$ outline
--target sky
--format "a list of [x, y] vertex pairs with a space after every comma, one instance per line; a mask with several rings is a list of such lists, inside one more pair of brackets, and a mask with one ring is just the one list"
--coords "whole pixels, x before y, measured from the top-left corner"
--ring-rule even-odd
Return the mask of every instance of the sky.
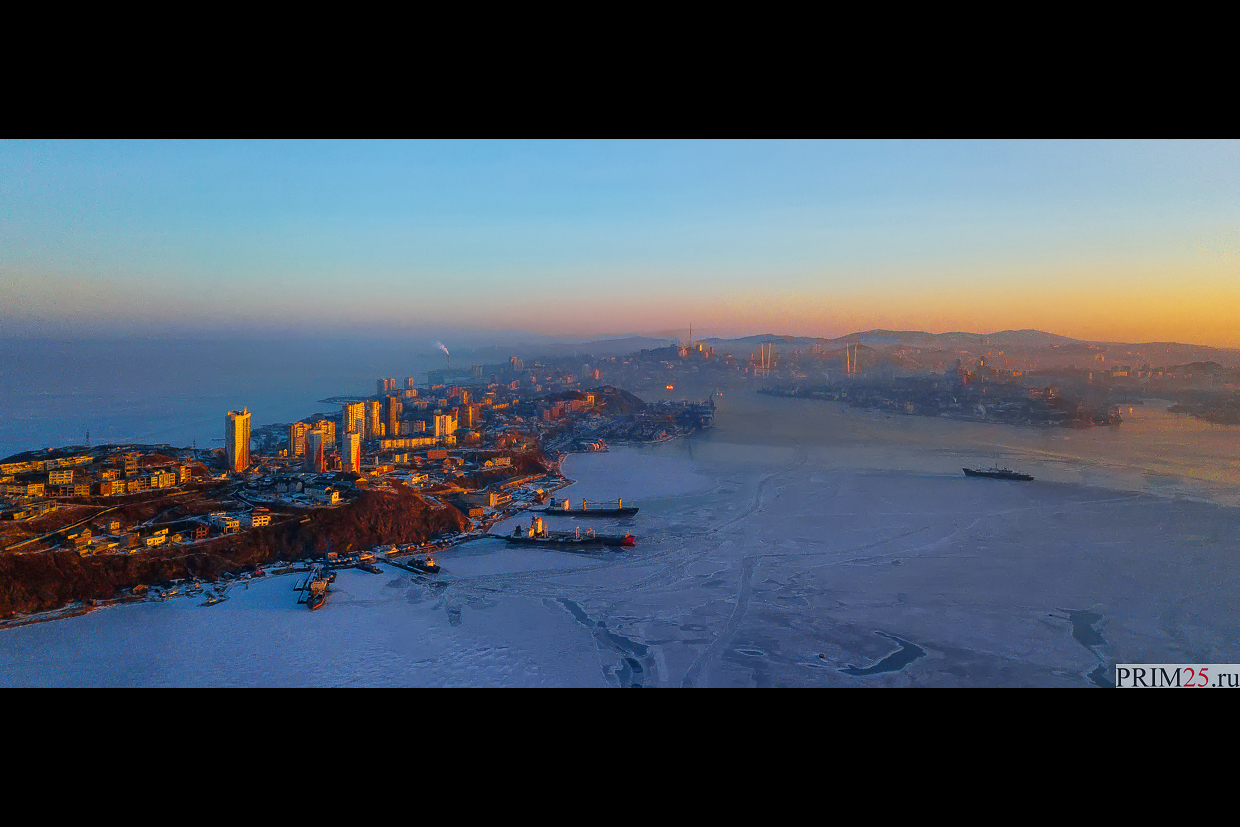
[[834, 336], [875, 328], [984, 332], [1032, 328], [1088, 340], [1240, 345], [1240, 141], [0, 141], [0, 337], [52, 335], [148, 336], [182, 332], [387, 335], [405, 330], [506, 330], [559, 336], [652, 335], [739, 336], [763, 333]]

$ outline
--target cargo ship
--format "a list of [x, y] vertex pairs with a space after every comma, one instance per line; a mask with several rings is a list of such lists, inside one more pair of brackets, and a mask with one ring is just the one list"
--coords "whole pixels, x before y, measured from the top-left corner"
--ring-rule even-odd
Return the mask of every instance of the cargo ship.
[[537, 512], [548, 515], [573, 517], [588, 516], [630, 516], [636, 514], [640, 508], [634, 506], [624, 507], [621, 499], [617, 499], [614, 504], [610, 502], [596, 503], [592, 504], [583, 499], [580, 508], [572, 509], [570, 500], [566, 498], [558, 503], [553, 499], [548, 507]]
[[999, 479], [1025, 481], [1031, 481], [1035, 478], [1028, 474], [1013, 471], [1008, 469], [993, 467], [989, 469], [983, 470], [963, 468], [965, 475], [971, 477], [979, 477]]
[[535, 518], [528, 530], [523, 530], [519, 524], [511, 535], [490, 535], [497, 538], [504, 539], [511, 544], [519, 544], [541, 546], [574, 547], [581, 548], [602, 546], [621, 547], [633, 547], [637, 539], [629, 532], [622, 535], [599, 535], [592, 529], [578, 529], [573, 532], [559, 532], [549, 531], [541, 518]]

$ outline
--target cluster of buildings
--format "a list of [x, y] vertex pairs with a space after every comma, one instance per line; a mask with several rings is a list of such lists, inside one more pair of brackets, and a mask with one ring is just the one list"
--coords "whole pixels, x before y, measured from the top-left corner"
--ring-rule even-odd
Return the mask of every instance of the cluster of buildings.
[[123, 526], [121, 520], [106, 516], [63, 533], [61, 545], [75, 549], [83, 556], [101, 553], [133, 553], [162, 546], [192, 543], [218, 536], [271, 525], [274, 517], [265, 506], [237, 511], [219, 510], [157, 526], [149, 525]]
[[802, 383], [759, 390], [764, 394], [839, 401], [852, 407], [906, 415], [929, 416], [1036, 426], [1087, 426], [1119, 424], [1119, 409], [1101, 398], [1087, 399], [1072, 393], [1065, 394], [1058, 386], [1030, 386], [1004, 370], [982, 371], [958, 367], [957, 371], [943, 374], [897, 377], [884, 380], [860, 380], [840, 382]]
[[[506, 409], [514, 400], [502, 392], [508, 388], [501, 385], [464, 387], [458, 384], [433, 384], [419, 390], [411, 377], [399, 388], [394, 378], [379, 378], [376, 384], [378, 393], [373, 398], [343, 402], [339, 416], [326, 416], [289, 425], [287, 446], [282, 452], [285, 469], [297, 469], [317, 475], [336, 471], [361, 475], [367, 457], [371, 466], [385, 464], [380, 455], [392, 456], [421, 449], [454, 447], [458, 445], [479, 446], [484, 438], [478, 428], [489, 414]], [[240, 447], [249, 430], [248, 412], [229, 412], [225, 421], [226, 461], [229, 472], [240, 473], [250, 466], [249, 454]]]
[[103, 452], [0, 463], [0, 496], [14, 504], [13, 509], [0, 513], [10, 519], [26, 519], [47, 512], [31, 506], [31, 501], [51, 497], [109, 497], [175, 487], [189, 481], [193, 474], [193, 465], [162, 455], [143, 456], [137, 451]]

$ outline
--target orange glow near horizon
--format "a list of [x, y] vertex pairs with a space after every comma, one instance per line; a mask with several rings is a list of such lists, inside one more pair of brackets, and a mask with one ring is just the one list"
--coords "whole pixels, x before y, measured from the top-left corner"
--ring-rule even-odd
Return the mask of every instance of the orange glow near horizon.
[[[1080, 340], [1136, 343], [1160, 341], [1240, 349], [1240, 273], [1233, 259], [1211, 263], [1189, 262], [1177, 266], [1056, 269], [1041, 273], [1032, 267], [990, 274], [933, 272], [914, 275], [896, 272], [807, 275], [772, 274], [769, 279], [714, 279], [701, 273], [648, 275], [641, 284], [620, 277], [586, 291], [521, 290], [498, 301], [454, 297], [431, 313], [422, 302], [406, 305], [398, 299], [378, 310], [367, 305], [367, 328], [377, 330], [453, 327], [477, 330], [523, 330], [538, 334], [594, 338], [618, 335], [685, 336], [691, 323], [696, 338], [728, 338], [766, 334], [832, 338], [872, 329], [989, 333], [1004, 330], [1035, 329]], [[176, 325], [192, 319], [210, 329], [262, 330], [274, 321], [262, 304], [235, 316], [224, 316], [218, 305], [191, 307], [155, 294], [140, 299], [117, 289], [107, 302], [95, 302], [94, 293], [68, 294], [93, 307], [79, 307], [70, 300], [28, 308], [29, 318], [41, 320], [33, 329], [43, 331], [60, 325], [87, 327], [96, 314], [123, 306], [132, 314], [126, 321], [140, 337], [145, 326]], [[337, 314], [334, 307], [313, 305], [317, 295], [311, 290], [293, 317], [318, 320], [316, 327], [325, 333], [359, 324]]]
[[727, 338], [764, 334], [833, 338], [871, 329], [988, 333], [1004, 330], [1034, 329], [1081, 340], [1131, 343], [1170, 342], [1240, 349], [1240, 279], [1216, 269], [1202, 273], [1143, 271], [1127, 272], [1065, 271], [1042, 277], [1035, 273], [1005, 274], [994, 279], [945, 279], [943, 286], [863, 284], [842, 289], [826, 286], [750, 288], [705, 295], [681, 286], [670, 286], [656, 294], [603, 296], [589, 304], [572, 296], [530, 300], [517, 314], [531, 331], [551, 335], [599, 336], [627, 332], [658, 336], [676, 330], [684, 337], [691, 322], [695, 338]]

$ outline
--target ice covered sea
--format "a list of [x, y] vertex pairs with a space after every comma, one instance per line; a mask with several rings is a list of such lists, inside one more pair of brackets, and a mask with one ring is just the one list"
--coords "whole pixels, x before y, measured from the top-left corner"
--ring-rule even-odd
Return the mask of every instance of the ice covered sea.
[[[432, 580], [386, 566], [382, 575], [342, 571], [327, 606], [312, 614], [296, 604], [292, 577], [274, 577], [232, 589], [226, 603], [202, 608], [200, 597], [106, 608], [79, 617], [0, 631], [0, 685], [83, 686], [1092, 686], [1109, 682], [1116, 662], [1240, 662], [1240, 613], [1234, 585], [1240, 572], [1240, 429], [1215, 427], [1166, 413], [1161, 405], [1137, 406], [1118, 429], [1040, 431], [977, 423], [859, 413], [834, 404], [729, 393], [720, 400], [715, 430], [689, 439], [569, 458], [564, 469], [577, 483], [563, 493], [600, 500], [620, 496], [642, 507], [634, 519], [593, 521], [597, 529], [629, 529], [641, 538], [633, 550], [585, 555], [509, 548], [501, 540], [477, 540], [441, 556], [442, 574]], [[967, 479], [960, 468], [996, 462], [1035, 474], [1033, 483]]]

